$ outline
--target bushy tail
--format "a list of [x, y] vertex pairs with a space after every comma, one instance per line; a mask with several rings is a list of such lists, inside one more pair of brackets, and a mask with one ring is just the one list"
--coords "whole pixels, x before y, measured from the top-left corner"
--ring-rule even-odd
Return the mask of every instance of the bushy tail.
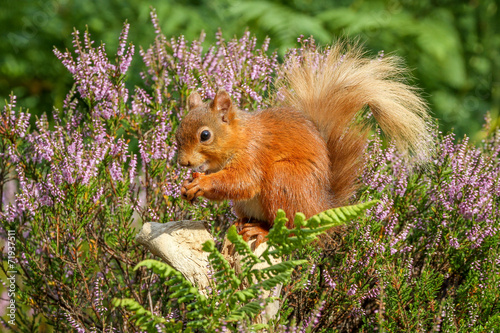
[[356, 179], [361, 166], [363, 152], [365, 148], [368, 133], [366, 123], [357, 117], [359, 111], [368, 106], [385, 135], [394, 140], [398, 148], [405, 156], [418, 163], [427, 159], [431, 151], [432, 143], [428, 122], [427, 105], [414, 88], [404, 82], [405, 71], [397, 57], [392, 56], [369, 59], [358, 45], [350, 45], [341, 42], [325, 52], [308, 51], [291, 59], [284, 67], [283, 77], [276, 84], [284, 104], [302, 111], [315, 123], [328, 145], [332, 167], [332, 188], [337, 199], [337, 204], [343, 204], [352, 194], [356, 186]]

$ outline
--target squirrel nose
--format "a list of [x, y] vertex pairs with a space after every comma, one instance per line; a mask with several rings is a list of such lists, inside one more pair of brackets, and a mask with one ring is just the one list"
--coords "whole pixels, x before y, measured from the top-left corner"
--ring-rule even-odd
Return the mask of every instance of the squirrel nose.
[[179, 164], [184, 167], [189, 167], [191, 166], [191, 162], [187, 159], [185, 159], [181, 158], [180, 160], [179, 158]]

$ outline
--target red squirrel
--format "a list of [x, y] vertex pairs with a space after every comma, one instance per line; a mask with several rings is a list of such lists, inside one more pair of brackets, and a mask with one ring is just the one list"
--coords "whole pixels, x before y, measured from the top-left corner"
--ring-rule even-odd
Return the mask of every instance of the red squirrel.
[[275, 84], [282, 101], [276, 107], [252, 112], [245, 112], [237, 108], [226, 91], [220, 89], [212, 102], [204, 103], [196, 91], [188, 97], [188, 112], [182, 120], [176, 134], [179, 164], [193, 169], [196, 176], [184, 182], [181, 188], [181, 198], [191, 201], [200, 196], [213, 200], [232, 200], [239, 224], [243, 226], [239, 233], [247, 240], [257, 235], [257, 242], [261, 243], [272, 226], [278, 209], [283, 209], [289, 221], [287, 227], [292, 228], [295, 213], [302, 212], [306, 218], [328, 209], [346, 204], [356, 189], [358, 176], [363, 164], [362, 157], [367, 141], [369, 125], [359, 119], [359, 111], [368, 106], [383, 132], [394, 140], [402, 152], [416, 160], [425, 160], [433, 147], [427, 123], [428, 117], [426, 104], [412, 87], [402, 81], [404, 71], [396, 57], [367, 59], [359, 46], [340, 43], [328, 50], [326, 57], [311, 51], [287, 65], [281, 77]]

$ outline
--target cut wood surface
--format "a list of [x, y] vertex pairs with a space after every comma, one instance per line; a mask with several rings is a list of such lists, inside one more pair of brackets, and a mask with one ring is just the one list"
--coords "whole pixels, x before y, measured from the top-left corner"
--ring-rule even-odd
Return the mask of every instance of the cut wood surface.
[[206, 223], [202, 221], [190, 221], [185, 220], [176, 222], [162, 223], [150, 222], [144, 224], [136, 239], [139, 243], [148, 247], [151, 252], [159, 257], [168, 264], [177, 270], [194, 285], [198, 287], [202, 293], [209, 286], [208, 267], [208, 253], [202, 250], [202, 244], [212, 238], [206, 227]]

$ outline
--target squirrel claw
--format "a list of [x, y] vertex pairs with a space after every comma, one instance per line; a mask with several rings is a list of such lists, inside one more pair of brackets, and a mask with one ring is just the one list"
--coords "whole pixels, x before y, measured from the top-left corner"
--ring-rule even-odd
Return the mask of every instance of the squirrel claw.
[[198, 177], [191, 180], [185, 180], [182, 185], [181, 190], [181, 198], [188, 201], [192, 204], [193, 204], [197, 197], [205, 195], [204, 194], [204, 192], [201, 187], [199, 183], [199, 179]]
[[[267, 238], [262, 234], [258, 234], [255, 241], [253, 245], [253, 250], [257, 249], [260, 245], [261, 244], [267, 241]], [[269, 232], [266, 232], [266, 237], [268, 233]]]
[[242, 227], [237, 234], [241, 235], [246, 242], [255, 237], [256, 239], [252, 246], [254, 251], [258, 246], [267, 240], [266, 236], [267, 236], [269, 232], [268, 228], [267, 223], [261, 221], [255, 222], [245, 222], [246, 218], [244, 221], [238, 221], [234, 224], [238, 227]]

